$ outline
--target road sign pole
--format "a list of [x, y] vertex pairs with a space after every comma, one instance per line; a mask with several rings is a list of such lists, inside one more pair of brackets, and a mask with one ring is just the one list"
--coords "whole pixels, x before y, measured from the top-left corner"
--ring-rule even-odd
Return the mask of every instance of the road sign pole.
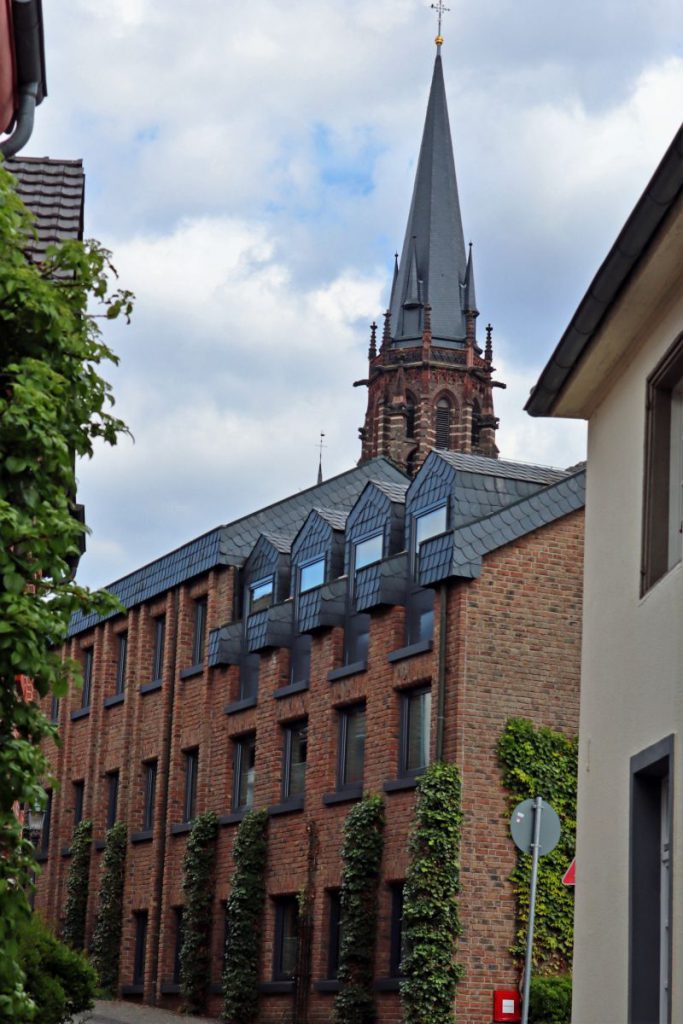
[[537, 884], [538, 866], [540, 850], [540, 835], [543, 804], [541, 797], [536, 797], [534, 804], [534, 821], [533, 838], [531, 846], [532, 856], [532, 867], [530, 893], [529, 915], [526, 954], [523, 988], [522, 1024], [528, 1024], [529, 1000], [532, 958], [534, 929], [535, 908]]

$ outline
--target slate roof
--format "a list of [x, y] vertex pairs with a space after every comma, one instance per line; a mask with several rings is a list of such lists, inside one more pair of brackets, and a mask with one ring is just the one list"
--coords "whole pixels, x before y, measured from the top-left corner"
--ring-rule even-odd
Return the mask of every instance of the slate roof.
[[335, 530], [344, 531], [346, 523], [348, 517], [348, 513], [333, 509], [326, 508], [322, 508], [318, 506], [314, 506], [314, 510]]
[[[440, 340], [465, 342], [465, 320], [463, 311], [467, 264], [441, 57], [437, 50], [412, 198], [398, 272], [392, 292], [391, 307], [392, 341], [421, 338], [421, 328], [413, 310], [404, 310], [404, 302], [418, 299], [432, 306], [432, 340], [437, 346]], [[470, 289], [474, 292], [473, 276]]]
[[406, 494], [409, 484], [395, 484], [379, 480], [373, 480], [371, 482], [394, 503], [404, 504]]
[[5, 168], [17, 178], [16, 192], [34, 216], [37, 238], [32, 240], [27, 249], [28, 253], [35, 262], [43, 260], [48, 245], [67, 239], [83, 240], [83, 221], [85, 178], [82, 160], [55, 160], [47, 158], [25, 157], [16, 157], [5, 161]]
[[444, 459], [449, 465], [458, 470], [513, 480], [520, 480], [542, 484], [553, 483], [567, 475], [567, 471], [557, 468], [490, 458], [489, 457], [466, 454], [447, 450], [435, 450], [435, 454]]
[[[142, 603], [218, 565], [242, 565], [262, 532], [277, 536], [279, 544], [290, 544], [311, 509], [318, 506], [341, 513], [348, 513], [368, 481], [381, 479], [391, 483], [403, 483], [407, 478], [385, 458], [380, 457], [223, 526], [218, 527], [107, 586], [107, 590], [116, 596], [126, 608]], [[69, 637], [84, 631], [101, 621], [101, 616], [93, 614], [88, 616], [75, 615], [70, 623]]]

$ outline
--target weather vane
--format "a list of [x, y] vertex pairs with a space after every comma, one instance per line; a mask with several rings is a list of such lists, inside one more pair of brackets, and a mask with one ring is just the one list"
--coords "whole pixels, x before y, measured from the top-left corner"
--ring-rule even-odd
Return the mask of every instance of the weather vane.
[[442, 32], [442, 18], [444, 13], [450, 11], [450, 8], [446, 7], [442, 0], [438, 0], [438, 2], [430, 5], [432, 9], [437, 12], [438, 20], [438, 27], [436, 41], [437, 45], [441, 45], [443, 41]]
[[327, 447], [324, 443], [325, 433], [321, 431], [320, 434], [320, 439], [318, 444], [319, 450], [319, 464], [318, 469], [317, 484], [321, 484], [323, 482], [322, 463], [322, 456], [323, 448]]

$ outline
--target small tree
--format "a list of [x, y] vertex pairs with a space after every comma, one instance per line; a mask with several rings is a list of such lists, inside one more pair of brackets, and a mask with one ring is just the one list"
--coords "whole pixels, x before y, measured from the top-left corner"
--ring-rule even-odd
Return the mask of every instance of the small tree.
[[109, 293], [110, 254], [94, 242], [69, 242], [49, 248], [43, 263], [34, 266], [23, 253], [32, 232], [31, 219], [14, 191], [11, 178], [0, 165], [0, 951], [0, 1019], [9, 1024], [30, 1021], [33, 1010], [23, 984], [18, 945], [19, 927], [31, 914], [26, 894], [35, 865], [33, 846], [24, 839], [15, 812], [17, 804], [45, 803], [45, 793], [40, 783], [50, 770], [41, 742], [57, 734], [35, 702], [26, 700], [16, 680], [19, 673], [30, 677], [39, 696], [66, 694], [70, 676], [79, 676], [74, 662], [62, 661], [56, 648], [65, 639], [71, 614], [76, 611], [106, 613], [118, 607], [111, 597], [93, 595], [73, 582], [69, 561], [79, 552], [83, 529], [71, 512], [76, 489], [74, 458], [91, 455], [97, 437], [113, 445], [125, 425], [106, 411], [112, 400], [109, 385], [97, 374], [98, 364], [116, 358], [101, 341], [95, 314], [87, 312], [90, 300], [103, 305], [106, 319], [129, 313], [132, 299], [126, 292]]
[[205, 1012], [210, 974], [211, 955], [210, 942], [214, 888], [214, 873], [218, 820], [214, 812], [206, 812], [196, 818], [188, 841], [183, 863], [183, 938], [180, 956], [180, 972], [182, 993], [189, 1013], [198, 1014]]
[[459, 854], [461, 819], [461, 784], [456, 765], [436, 763], [427, 768], [419, 780], [415, 819], [409, 845], [410, 863], [404, 888], [403, 915], [406, 953], [401, 964], [405, 978], [400, 984], [405, 1024], [451, 1024], [454, 1020], [454, 1003], [456, 987], [461, 971], [455, 960], [456, 939], [460, 932], [457, 898], [459, 890]]
[[334, 1018], [336, 1024], [371, 1024], [376, 1018], [376, 1008], [373, 987], [373, 969], [378, 917], [378, 886], [383, 849], [384, 807], [380, 796], [372, 795], [366, 797], [351, 810], [344, 822], [342, 856], [344, 864], [340, 896], [341, 904], [342, 936], [338, 975], [341, 988], [335, 1001]]
[[267, 812], [263, 810], [246, 814], [238, 829], [233, 852], [235, 867], [227, 904], [228, 928], [223, 979], [224, 999], [223, 1019], [230, 1024], [250, 1024], [257, 1019], [258, 1007], [258, 983], [263, 913], [266, 893], [265, 874], [267, 851], [266, 837], [268, 820]]
[[92, 836], [92, 821], [83, 819], [74, 830], [71, 848], [71, 859], [67, 882], [67, 896], [64, 915], [63, 940], [74, 949], [83, 949], [85, 945], [85, 931], [89, 890], [89, 878]]
[[99, 903], [93, 939], [91, 955], [92, 963], [97, 973], [100, 989], [107, 995], [113, 997], [117, 991], [122, 930], [124, 873], [127, 843], [127, 829], [123, 822], [118, 822], [107, 832], [103, 857], [103, 871], [99, 893]]

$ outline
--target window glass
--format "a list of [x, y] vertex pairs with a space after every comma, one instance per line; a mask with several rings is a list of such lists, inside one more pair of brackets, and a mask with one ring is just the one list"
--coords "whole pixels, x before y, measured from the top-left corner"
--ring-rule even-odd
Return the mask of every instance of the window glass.
[[682, 548], [681, 539], [683, 535], [683, 384], [679, 384], [671, 393], [669, 468], [669, 510], [668, 525], [669, 535], [667, 568], [671, 568], [681, 560]]
[[421, 544], [426, 540], [445, 532], [447, 528], [447, 513], [446, 504], [416, 517], [415, 520], [415, 550], [418, 551]]
[[117, 818], [118, 804], [119, 774], [118, 770], [107, 773], [107, 813], [106, 828], [111, 829], [116, 822]]
[[196, 808], [197, 777], [198, 771], [198, 750], [196, 749], [185, 752], [185, 782], [183, 816], [183, 821], [187, 822], [192, 820], [195, 816]]
[[153, 761], [145, 763], [144, 768], [144, 794], [143, 817], [142, 827], [144, 831], [152, 830], [154, 823], [155, 793], [156, 789], [157, 762]]
[[406, 933], [403, 913], [404, 897], [404, 882], [391, 885], [392, 906], [390, 958], [390, 977], [402, 977], [401, 965], [406, 953]]
[[322, 585], [325, 581], [325, 559], [322, 558], [300, 568], [300, 579], [299, 592], [304, 593]]
[[234, 809], [251, 808], [253, 804], [253, 798], [255, 775], [255, 750], [256, 740], [255, 735], [251, 734], [236, 741], [235, 750], [235, 776]]
[[431, 710], [431, 691], [427, 689], [409, 692], [403, 695], [403, 773], [414, 773], [424, 768], [429, 762], [429, 749]]
[[267, 608], [271, 605], [272, 601], [273, 587], [273, 576], [250, 585], [249, 590], [249, 615]]
[[357, 543], [354, 548], [354, 569], [358, 570], [377, 561], [381, 560], [383, 553], [383, 535], [380, 533], [372, 537], [366, 539]]
[[204, 656], [205, 633], [207, 606], [207, 598], [201, 598], [194, 602], [195, 617], [194, 618], [194, 629], [192, 659], [192, 665], [198, 665], [202, 663]]
[[274, 966], [274, 980], [290, 980], [294, 978], [296, 969], [298, 949], [298, 905], [296, 897], [285, 897], [277, 901], [276, 910], [276, 936]]
[[153, 680], [161, 679], [163, 675], [164, 652], [165, 640], [165, 615], [155, 618], [155, 639], [153, 663]]
[[290, 680], [291, 684], [304, 683], [308, 683], [310, 679], [310, 669], [312, 642], [312, 637], [308, 634], [298, 634], [293, 639], [291, 651], [291, 665]]
[[358, 783], [362, 783], [364, 770], [365, 730], [365, 705], [357, 705], [340, 711], [340, 769], [339, 778], [340, 788]]
[[86, 708], [90, 706], [91, 700], [92, 675], [93, 663], [93, 649], [89, 648], [84, 651], [83, 680], [83, 685], [81, 695], [81, 707]]
[[84, 801], [84, 781], [80, 780], [73, 783], [74, 809], [74, 827], [80, 823], [83, 817]]
[[135, 919], [136, 923], [134, 957], [133, 983], [137, 985], [144, 984], [147, 929], [148, 914], [146, 910], [135, 912]]
[[117, 695], [123, 693], [125, 688], [126, 666], [127, 656], [127, 633], [118, 634], [118, 653], [116, 675], [116, 687], [115, 692]]
[[285, 733], [285, 772], [283, 792], [284, 797], [299, 795], [303, 794], [305, 790], [305, 778], [307, 755], [307, 736], [308, 726], [306, 720], [287, 727]]
[[336, 980], [338, 976], [340, 948], [342, 939], [340, 890], [330, 890], [328, 894], [329, 906], [328, 951], [328, 964], [327, 977], [331, 980]]

